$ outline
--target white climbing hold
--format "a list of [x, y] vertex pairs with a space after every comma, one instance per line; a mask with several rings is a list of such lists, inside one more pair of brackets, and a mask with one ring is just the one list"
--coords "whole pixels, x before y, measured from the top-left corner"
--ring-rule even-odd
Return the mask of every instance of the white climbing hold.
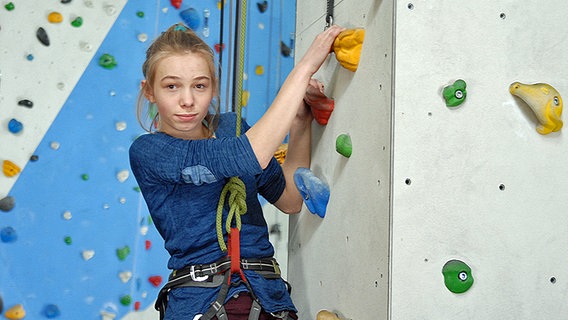
[[122, 183], [126, 181], [129, 177], [129, 170], [125, 169], [120, 171], [119, 171], [116, 176], [117, 180]]
[[120, 122], [116, 122], [115, 127], [117, 131], [124, 131], [126, 129], [127, 125], [125, 121], [118, 121]]
[[72, 215], [70, 211], [65, 211], [63, 214], [63, 218], [66, 220], [70, 220], [72, 217]]
[[119, 277], [123, 283], [127, 283], [131, 278], [132, 276], [132, 272], [128, 271], [124, 271], [119, 273]]
[[87, 261], [93, 258], [95, 254], [95, 251], [93, 250], [84, 250], [82, 253], [83, 258], [86, 262]]

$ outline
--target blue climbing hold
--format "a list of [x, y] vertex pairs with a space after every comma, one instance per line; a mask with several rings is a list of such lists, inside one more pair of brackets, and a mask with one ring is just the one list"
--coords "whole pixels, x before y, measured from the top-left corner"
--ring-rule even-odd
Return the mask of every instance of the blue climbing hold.
[[15, 242], [17, 239], [17, 235], [15, 229], [11, 227], [4, 227], [0, 232], [0, 240], [1, 238], [2, 242], [7, 243]]
[[183, 20], [188, 27], [195, 31], [199, 28], [200, 24], [200, 15], [198, 11], [194, 8], [188, 8], [188, 9], [181, 11], [180, 14], [181, 19]]
[[295, 184], [303, 198], [306, 205], [309, 211], [323, 218], [325, 217], [326, 209], [329, 200], [330, 194], [329, 186], [323, 181], [313, 174], [313, 172], [307, 168], [298, 168], [294, 174], [294, 180]]
[[10, 132], [16, 134], [20, 132], [23, 128], [23, 124], [17, 120], [15, 119], [11, 119], [8, 124], [8, 128]]
[[61, 313], [57, 305], [53, 304], [50, 304], [46, 305], [43, 311], [44, 315], [48, 318], [51, 319], [59, 317]]

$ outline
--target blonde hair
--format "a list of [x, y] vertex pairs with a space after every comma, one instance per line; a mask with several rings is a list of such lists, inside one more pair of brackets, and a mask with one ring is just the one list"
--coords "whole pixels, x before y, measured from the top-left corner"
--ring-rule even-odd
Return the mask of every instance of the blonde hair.
[[142, 66], [142, 71], [146, 80], [145, 84], [140, 90], [137, 101], [136, 113], [138, 121], [142, 128], [148, 132], [153, 132], [159, 121], [159, 115], [154, 105], [147, 100], [144, 94], [145, 90], [152, 90], [152, 85], [155, 79], [155, 75], [157, 64], [163, 59], [174, 54], [194, 53], [202, 55], [207, 62], [212, 79], [213, 91], [215, 95], [211, 102], [208, 115], [204, 118], [204, 124], [207, 128], [209, 132], [209, 136], [212, 136], [218, 125], [218, 121], [220, 112], [219, 101], [218, 79], [216, 73], [213, 49], [198, 36], [189, 28], [179, 23], [172, 26], [155, 39], [146, 52], [146, 59]]

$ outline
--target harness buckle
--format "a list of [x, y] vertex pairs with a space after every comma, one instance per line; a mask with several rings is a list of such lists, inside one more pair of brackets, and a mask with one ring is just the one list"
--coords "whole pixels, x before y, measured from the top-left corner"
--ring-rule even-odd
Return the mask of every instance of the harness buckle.
[[207, 280], [209, 276], [196, 276], [195, 267], [193, 264], [190, 268], [190, 275], [193, 281], [200, 282], [206, 281]]

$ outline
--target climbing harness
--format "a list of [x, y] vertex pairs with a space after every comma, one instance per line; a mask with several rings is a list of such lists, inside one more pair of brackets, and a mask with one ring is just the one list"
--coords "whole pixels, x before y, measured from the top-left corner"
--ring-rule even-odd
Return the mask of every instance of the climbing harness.
[[[214, 263], [210, 264], [203, 264], [187, 266], [181, 269], [173, 271], [170, 275], [168, 281], [160, 291], [154, 308], [160, 312], [160, 319], [164, 318], [167, 307], [169, 293], [173, 288], [190, 287], [220, 287], [220, 291], [216, 299], [211, 305], [207, 312], [201, 316], [200, 320], [209, 320], [216, 316], [219, 320], [223, 320], [227, 319], [224, 305], [229, 289], [242, 283], [246, 286], [253, 301], [249, 317], [249, 320], [254, 320], [258, 319], [262, 309], [259, 302], [247, 281], [243, 279], [235, 282], [231, 281], [232, 270], [234, 262], [230, 257], [225, 257]], [[273, 257], [269, 259], [240, 259], [239, 264], [239, 270], [249, 270], [254, 271], [267, 279], [277, 279], [281, 278], [281, 273], [279, 265]], [[278, 315], [283, 319], [290, 319], [287, 312], [282, 312]]]

